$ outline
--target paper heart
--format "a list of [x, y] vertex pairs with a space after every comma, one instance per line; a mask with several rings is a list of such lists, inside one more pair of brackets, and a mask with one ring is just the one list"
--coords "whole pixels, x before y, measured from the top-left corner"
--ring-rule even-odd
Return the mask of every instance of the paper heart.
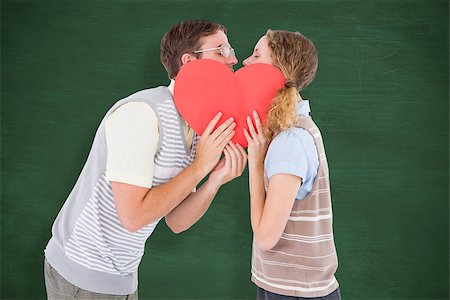
[[174, 99], [176, 107], [182, 117], [194, 130], [197, 134], [201, 135], [213, 117], [219, 112], [223, 113], [219, 125], [230, 117], [234, 117], [236, 123], [235, 134], [232, 140], [246, 148], [247, 142], [243, 133], [243, 128], [247, 128], [246, 116], [252, 116], [253, 109], [257, 111], [263, 123], [266, 118], [267, 110], [276, 93], [286, 83], [283, 75], [276, 67], [266, 64], [253, 64], [242, 68], [233, 73], [227, 66], [214, 60], [202, 59], [190, 62], [181, 68], [175, 80]]

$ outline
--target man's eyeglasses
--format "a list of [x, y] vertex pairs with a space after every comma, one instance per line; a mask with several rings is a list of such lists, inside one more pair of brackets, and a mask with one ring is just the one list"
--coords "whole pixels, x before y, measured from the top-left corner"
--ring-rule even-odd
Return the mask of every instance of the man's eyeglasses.
[[231, 46], [227, 45], [222, 45], [222, 46], [214, 48], [205, 49], [199, 50], [192, 52], [195, 54], [209, 51], [220, 50], [220, 54], [226, 58], [227, 58], [231, 55], [235, 56], [235, 52], [233, 48]]

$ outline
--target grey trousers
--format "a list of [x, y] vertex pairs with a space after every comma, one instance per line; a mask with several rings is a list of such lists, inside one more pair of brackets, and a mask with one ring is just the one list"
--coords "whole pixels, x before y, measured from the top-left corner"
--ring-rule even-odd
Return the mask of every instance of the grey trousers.
[[257, 299], [260, 300], [341, 300], [340, 289], [338, 288], [334, 291], [328, 295], [323, 297], [310, 298], [296, 297], [280, 295], [267, 291], [259, 287], [257, 287]]
[[79, 299], [92, 300], [96, 299], [113, 300], [137, 300], [138, 296], [137, 291], [135, 293], [127, 295], [111, 295], [91, 292], [80, 288], [72, 284], [66, 280], [45, 260], [44, 263], [44, 268], [45, 282], [47, 294], [47, 298], [50, 300], [60, 300]]

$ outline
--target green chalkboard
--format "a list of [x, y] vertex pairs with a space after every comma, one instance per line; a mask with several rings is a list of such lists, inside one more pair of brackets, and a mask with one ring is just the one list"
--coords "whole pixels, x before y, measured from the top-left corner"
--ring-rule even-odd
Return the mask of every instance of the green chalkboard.
[[[165, 31], [183, 19], [204, 18], [225, 24], [240, 62], [250, 54], [257, 40], [268, 28], [300, 31], [313, 40], [319, 51], [319, 69], [316, 79], [302, 96], [311, 101], [312, 115], [322, 131], [329, 161], [333, 199], [335, 239], [340, 263], [337, 275], [344, 299], [448, 299], [449, 295], [449, 97], [449, 59], [448, 0], [389, 0], [221, 1], [147, 1], [141, 0], [21, 1], [1, 0], [1, 299], [45, 299], [43, 272], [43, 250], [51, 234], [51, 225], [76, 180], [87, 156], [96, 128], [108, 108], [119, 99], [141, 89], [168, 84], [167, 75], [159, 60], [159, 42]], [[173, 235], [162, 221], [147, 243], [139, 274], [139, 295], [141, 299], [255, 299], [256, 291], [250, 279], [251, 235], [249, 216], [248, 172], [223, 187], [205, 217], [185, 233]]]

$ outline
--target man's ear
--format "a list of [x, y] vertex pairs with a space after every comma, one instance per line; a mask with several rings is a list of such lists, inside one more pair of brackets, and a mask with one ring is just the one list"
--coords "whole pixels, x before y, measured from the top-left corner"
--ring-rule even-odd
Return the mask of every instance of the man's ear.
[[181, 60], [182, 66], [189, 62], [193, 60], [193, 58], [190, 53], [185, 53], [181, 56]]

